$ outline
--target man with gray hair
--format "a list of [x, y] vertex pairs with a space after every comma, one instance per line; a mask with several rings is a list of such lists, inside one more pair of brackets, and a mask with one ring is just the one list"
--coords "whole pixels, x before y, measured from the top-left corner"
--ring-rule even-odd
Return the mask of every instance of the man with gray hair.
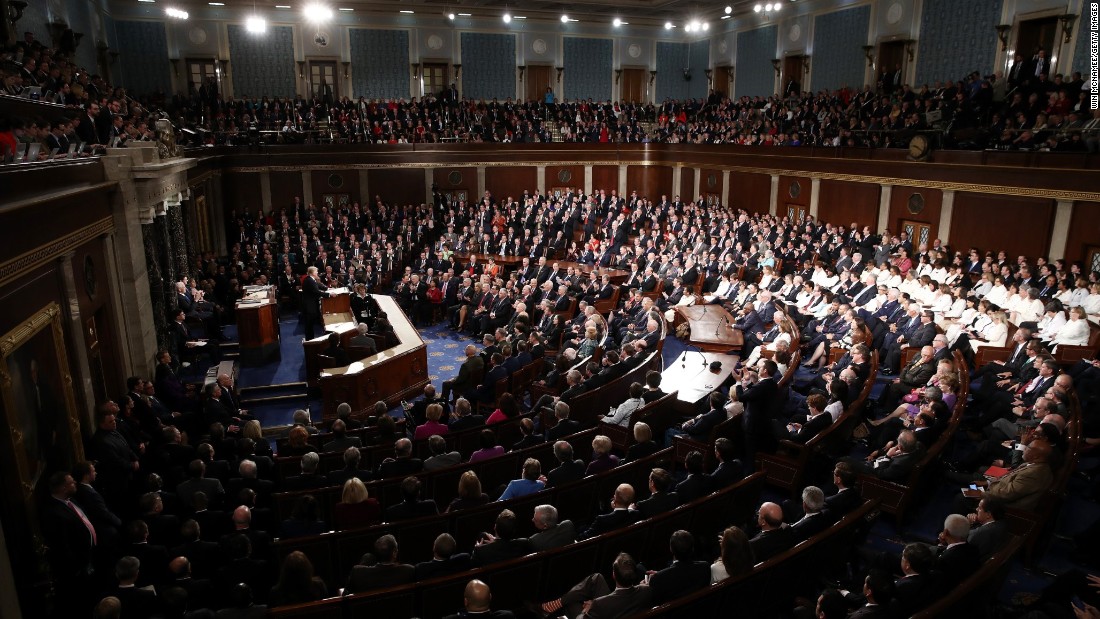
[[386, 458], [379, 466], [377, 472], [377, 479], [383, 479], [393, 477], [403, 477], [419, 473], [423, 468], [423, 462], [418, 458], [413, 458], [413, 450], [412, 441], [407, 438], [399, 438], [395, 443], [395, 458]]
[[156, 614], [160, 608], [160, 603], [155, 593], [148, 588], [139, 588], [135, 586], [140, 574], [141, 563], [139, 559], [133, 556], [124, 556], [115, 563], [115, 576], [119, 584], [118, 588], [108, 592], [119, 600], [125, 612], [122, 617], [147, 617]]
[[571, 444], [563, 440], [558, 440], [554, 445], [554, 454], [559, 463], [558, 467], [547, 473], [547, 487], [559, 486], [583, 478], [587, 465], [581, 459], [574, 459], [574, 453]]
[[795, 538], [799, 542], [825, 530], [831, 525], [831, 521], [824, 512], [825, 500], [823, 491], [815, 486], [807, 486], [802, 493], [802, 504], [804, 515], [801, 519], [791, 525], [791, 531]]
[[374, 339], [368, 335], [369, 328], [366, 323], [360, 323], [357, 328], [359, 334], [351, 338], [348, 343], [349, 347], [361, 348], [367, 350], [367, 356], [374, 355], [377, 351], [377, 345]]
[[570, 414], [570, 405], [563, 401], [557, 401], [554, 405], [553, 409], [555, 418], [557, 421], [556, 425], [545, 432], [545, 436], [548, 441], [557, 440], [580, 431], [581, 427], [580, 423], [569, 418]]
[[549, 504], [543, 504], [535, 508], [533, 518], [533, 524], [539, 532], [529, 538], [530, 545], [535, 552], [563, 546], [574, 543], [576, 536], [575, 524], [570, 520], [558, 521], [559, 516], [557, 508]]
[[948, 589], [958, 584], [978, 570], [980, 566], [980, 552], [976, 546], [968, 542], [970, 523], [966, 515], [952, 514], [946, 517], [943, 529], [938, 537], [939, 546], [936, 551], [937, 556], [933, 570]]

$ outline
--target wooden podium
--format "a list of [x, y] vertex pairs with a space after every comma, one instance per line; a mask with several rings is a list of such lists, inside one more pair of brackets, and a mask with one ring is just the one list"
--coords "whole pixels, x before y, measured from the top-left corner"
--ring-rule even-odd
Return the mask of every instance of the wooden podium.
[[273, 286], [268, 286], [246, 291], [245, 297], [238, 301], [235, 306], [239, 342], [240, 362], [245, 365], [261, 365], [273, 358], [280, 359], [280, 330], [278, 305]]
[[[426, 345], [403, 311], [392, 297], [374, 294], [373, 297], [392, 325], [399, 344], [342, 367], [322, 369], [314, 364], [316, 374], [311, 373], [307, 363], [307, 377], [318, 376], [316, 384], [321, 389], [324, 420], [335, 419], [337, 405], [347, 402], [355, 413], [371, 408], [378, 400], [384, 400], [391, 408], [403, 399], [412, 399], [421, 394], [423, 387], [429, 383]], [[354, 322], [334, 321], [339, 312], [332, 312], [333, 322], [328, 321], [329, 307], [324, 305], [326, 330], [341, 334], [342, 346], [355, 335]], [[316, 364], [316, 355], [328, 345], [322, 337], [305, 342], [307, 362], [312, 353]], [[344, 295], [344, 303], [349, 298]]]

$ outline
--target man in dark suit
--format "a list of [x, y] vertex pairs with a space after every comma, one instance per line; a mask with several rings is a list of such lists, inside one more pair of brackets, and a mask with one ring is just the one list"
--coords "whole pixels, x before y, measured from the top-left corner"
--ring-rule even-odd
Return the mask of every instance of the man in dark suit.
[[855, 487], [857, 476], [848, 463], [839, 462], [834, 466], [833, 475], [833, 483], [837, 488], [837, 492], [825, 498], [825, 509], [833, 521], [838, 521], [863, 503], [859, 490]]
[[534, 511], [533, 523], [538, 532], [529, 538], [532, 551], [540, 551], [564, 546], [575, 542], [576, 538], [575, 526], [571, 520], [559, 521], [557, 509], [552, 505], [544, 504], [536, 507]]
[[161, 605], [154, 591], [136, 586], [142, 567], [141, 562], [138, 558], [131, 556], [122, 556], [115, 565], [115, 576], [118, 581], [118, 588], [108, 590], [105, 594], [118, 598], [122, 606], [121, 619], [136, 619], [153, 616], [159, 612]]
[[932, 575], [934, 556], [931, 549], [927, 544], [916, 542], [906, 545], [902, 551], [900, 565], [903, 576], [894, 582], [894, 597], [890, 604], [890, 615], [896, 617], [909, 617], [922, 609], [939, 597], [936, 582]]
[[898, 375], [883, 391], [878, 401], [879, 408], [886, 411], [893, 411], [901, 398], [914, 389], [921, 389], [936, 372], [936, 363], [931, 359], [934, 354], [931, 346], [924, 346], [919, 353]]
[[462, 612], [446, 616], [444, 619], [466, 619], [471, 617], [489, 619], [516, 619], [513, 612], [505, 610], [491, 610], [490, 606], [491, 600], [491, 593], [487, 584], [480, 580], [474, 579], [467, 584], [464, 593], [464, 608]]
[[980, 568], [980, 552], [976, 546], [967, 542], [971, 527], [967, 517], [959, 514], [950, 514], [945, 520], [943, 529], [938, 537], [939, 546], [935, 552], [936, 558], [933, 567], [933, 572], [942, 587], [949, 587], [961, 582]]
[[667, 430], [665, 436], [665, 446], [671, 445], [674, 436], [686, 436], [695, 441], [708, 442], [713, 429], [728, 418], [728, 413], [726, 409], [727, 402], [725, 397], [720, 391], [714, 391], [708, 396], [709, 411], [682, 423], [679, 427], [673, 426]]
[[358, 334], [350, 339], [348, 343], [349, 347], [365, 349], [367, 356], [371, 356], [377, 352], [377, 344], [375, 340], [368, 335], [369, 331], [369, 327], [367, 323], [363, 322], [357, 326]]
[[420, 472], [424, 466], [421, 459], [412, 457], [413, 449], [412, 441], [407, 438], [399, 438], [395, 443], [395, 458], [387, 458], [379, 465], [376, 475], [376, 479], [384, 479], [394, 477], [403, 477]]
[[189, 608], [211, 608], [219, 602], [215, 599], [213, 584], [209, 579], [201, 578], [195, 578], [192, 573], [190, 560], [185, 556], [175, 555], [168, 567], [170, 578], [164, 585], [158, 588], [158, 596], [163, 598], [168, 591], [177, 588], [186, 592], [186, 603]]
[[652, 595], [652, 604], [659, 605], [707, 586], [710, 581], [710, 567], [706, 562], [693, 560], [694, 550], [694, 537], [689, 531], [679, 530], [673, 533], [670, 539], [670, 548], [673, 559], [672, 565], [649, 576], [648, 582]]
[[579, 540], [588, 539], [609, 531], [615, 530], [633, 524], [639, 516], [636, 512], [632, 512], [629, 508], [634, 502], [635, 491], [630, 484], [620, 484], [613, 494], [611, 502], [611, 512], [598, 515], [589, 526], [579, 536]]
[[612, 577], [615, 588], [611, 588], [602, 573], [596, 573], [588, 576], [558, 599], [541, 605], [543, 612], [550, 616], [564, 615], [570, 617], [625, 617], [648, 609], [654, 604], [651, 588], [640, 584], [643, 576], [642, 569], [628, 553], [620, 553], [613, 562]]
[[77, 482], [76, 490], [72, 500], [84, 513], [91, 523], [96, 533], [97, 540], [105, 547], [110, 548], [117, 539], [122, 524], [120, 519], [107, 506], [103, 498], [95, 488], [96, 472], [94, 462], [83, 461], [74, 466], [72, 476]]
[[438, 514], [438, 508], [434, 500], [420, 498], [422, 484], [416, 476], [408, 476], [401, 483], [402, 502], [385, 509], [385, 521], [390, 523], [405, 520], [409, 520]]
[[829, 516], [824, 512], [825, 500], [823, 491], [815, 486], [807, 486], [802, 493], [802, 501], [803, 517], [789, 527], [797, 542], [804, 540], [827, 529], [832, 523]]
[[710, 483], [703, 469], [704, 457], [703, 453], [694, 449], [685, 456], [685, 468], [687, 472], [687, 477], [678, 483], [675, 490], [679, 501], [683, 504], [693, 501], [707, 494], [710, 490]]
[[832, 416], [824, 411], [827, 403], [825, 395], [818, 393], [812, 393], [805, 399], [809, 414], [804, 424], [792, 423], [786, 427], [790, 441], [804, 445], [823, 430], [833, 424]]
[[384, 535], [374, 541], [373, 554], [374, 564], [366, 564], [362, 561], [357, 565], [353, 566], [347, 584], [346, 593], [353, 593], [388, 587], [396, 586], [412, 582], [415, 574], [415, 568], [411, 565], [398, 563], [398, 546], [396, 538], [392, 535]]
[[485, 375], [483, 381], [477, 388], [476, 398], [480, 402], [487, 404], [491, 404], [495, 403], [495, 386], [497, 381], [508, 378], [508, 371], [503, 365], [504, 358], [502, 354], [498, 352], [491, 355], [490, 362], [490, 369]]
[[850, 458], [845, 460], [851, 465], [854, 471], [875, 476], [882, 480], [903, 482], [917, 465], [924, 454], [924, 448], [912, 430], [906, 429], [899, 434], [896, 446], [889, 449], [884, 456], [872, 463]]
[[342, 452], [349, 448], [358, 448], [362, 446], [361, 438], [356, 436], [347, 436], [346, 429], [346, 423], [340, 419], [336, 419], [331, 426], [332, 439], [323, 444], [323, 452]]
[[654, 468], [649, 475], [649, 483], [650, 497], [633, 505], [632, 509], [638, 513], [640, 519], [648, 518], [652, 516], [670, 511], [680, 504], [677, 493], [670, 491], [673, 486], [673, 478], [667, 471], [661, 468]]
[[429, 561], [419, 563], [415, 566], [414, 581], [418, 582], [437, 577], [465, 571], [471, 568], [471, 556], [467, 553], [456, 553], [457, 545], [453, 537], [447, 533], [441, 533], [435, 540], [433, 544], [433, 558]]
[[493, 534], [484, 533], [473, 550], [472, 561], [475, 566], [482, 566], [523, 556], [532, 551], [528, 538], [517, 538], [518, 525], [515, 513], [505, 508], [498, 515], [495, 522]]
[[[554, 414], [557, 421], [556, 425], [545, 432], [547, 441], [555, 441], [580, 431], [581, 429], [581, 424], [575, 420], [569, 419], [570, 411], [569, 405], [563, 400], [560, 400], [554, 404]], [[579, 384], [579, 379], [580, 373], [574, 370], [567, 375], [567, 382], [570, 376], [576, 375], [578, 384], [573, 388], [579, 388], [583, 390], [583, 386]], [[563, 392], [563, 399], [565, 395]]]
[[544, 443], [544, 435], [534, 432], [534, 422], [529, 418], [524, 418], [520, 420], [519, 427], [522, 438], [511, 446], [510, 451], [516, 451]]
[[459, 397], [455, 403], [453, 418], [448, 425], [451, 432], [454, 432], [471, 428], [483, 426], [485, 422], [485, 416], [478, 414], [473, 414], [470, 402], [465, 397]]
[[462, 397], [468, 397], [475, 391], [484, 373], [485, 360], [477, 354], [477, 349], [472, 343], [465, 347], [465, 355], [466, 359], [461, 366], [456, 378], [444, 381], [442, 385], [442, 398], [449, 401], [452, 391]]
[[850, 613], [847, 619], [888, 619], [889, 615], [890, 603], [893, 596], [893, 581], [889, 573], [879, 570], [872, 570], [865, 578], [862, 592], [866, 602], [863, 606]]
[[321, 299], [326, 296], [327, 287], [318, 280], [318, 270], [316, 266], [309, 266], [307, 270], [306, 276], [302, 284], [302, 308], [306, 341], [315, 338], [315, 327], [321, 326]]
[[225, 493], [223, 486], [219, 480], [205, 478], [205, 463], [198, 458], [190, 462], [188, 466], [189, 479], [177, 485], [176, 493], [185, 506], [194, 509], [193, 495], [197, 492], [204, 492], [212, 505], [220, 506]]
[[[90, 577], [93, 571], [93, 554], [97, 541], [97, 532], [84, 511], [71, 500], [77, 492], [77, 484], [71, 475], [63, 472], [56, 472], [49, 479], [50, 496], [43, 501], [39, 513], [44, 537], [47, 544], [47, 559], [56, 584], [77, 595], [89, 595]], [[70, 600], [71, 606], [75, 610], [75, 600]]]
[[546, 474], [546, 487], [560, 486], [584, 478], [587, 465], [582, 460], [574, 459], [572, 445], [564, 440], [558, 440], [554, 445], [554, 453], [560, 465]]
[[757, 562], [763, 562], [793, 547], [797, 540], [788, 527], [784, 524], [782, 508], [777, 503], [767, 502], [761, 505], [757, 513], [757, 523], [760, 528], [760, 532], [750, 540], [749, 545]]
[[[774, 406], [777, 401], [778, 388], [775, 377], [778, 367], [774, 361], [769, 359], [760, 362], [758, 374], [748, 369], [744, 372], [741, 384], [736, 387], [737, 399], [746, 408], [742, 414], [742, 423], [746, 442], [744, 452], [745, 461], [751, 463], [755, 462], [755, 454], [758, 449], [767, 452], [774, 451], [776, 439], [772, 421], [775, 417]], [[745, 384], [751, 385], [746, 389]]]
[[723, 489], [741, 480], [744, 476], [743, 466], [741, 462], [735, 458], [736, 447], [732, 440], [724, 437], [718, 437], [714, 443], [714, 454], [719, 464], [713, 471], [706, 476], [711, 491]]

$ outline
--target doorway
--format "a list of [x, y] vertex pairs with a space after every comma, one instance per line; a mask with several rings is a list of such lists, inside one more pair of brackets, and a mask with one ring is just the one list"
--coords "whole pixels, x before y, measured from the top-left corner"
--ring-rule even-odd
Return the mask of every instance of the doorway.
[[885, 83], [887, 74], [891, 75], [895, 72], [900, 69], [902, 73], [901, 83], [906, 83], [906, 77], [905, 77], [907, 65], [906, 59], [907, 55], [906, 49], [907, 43], [904, 41], [889, 41], [887, 42], [882, 42], [879, 47], [877, 60], [878, 78], [880, 84]]
[[551, 67], [547, 65], [527, 65], [525, 77], [525, 100], [530, 101], [543, 101], [547, 87], [554, 89], [551, 80]]
[[714, 77], [712, 83], [713, 90], [721, 97], [729, 97], [732, 90], [731, 75], [733, 68], [727, 65], [715, 67]]
[[336, 75], [337, 61], [329, 60], [309, 60], [309, 85], [311, 97], [315, 97], [329, 103], [339, 99], [339, 85]]
[[931, 234], [931, 224], [927, 222], [923, 222], [910, 220], [901, 220], [900, 231], [906, 233], [914, 249], [920, 246], [922, 243], [930, 245], [932, 237]]
[[[1030, 62], [1040, 49], [1046, 50], [1046, 57], [1049, 61], [1055, 54], [1055, 48], [1060, 31], [1057, 15], [1042, 18], [1027, 20], [1019, 23], [1015, 45], [1016, 52], [1022, 54], [1026, 61]], [[1052, 78], [1055, 72], [1051, 70], [1050, 75]]]
[[449, 85], [448, 78], [448, 63], [424, 63], [422, 71], [421, 96], [427, 96], [429, 93], [439, 98]]
[[807, 207], [801, 205], [787, 204], [787, 217], [789, 221], [794, 223], [803, 222], [807, 214]]
[[620, 100], [625, 103], [644, 103], [647, 99], [647, 91], [646, 70], [642, 68], [628, 68], [624, 67], [622, 70], [622, 76]]
[[791, 56], [786, 56], [783, 61], [783, 71], [781, 83], [781, 91], [784, 96], [797, 95], [802, 92], [802, 82], [804, 71], [804, 66], [805, 56], [801, 55], [795, 55]]

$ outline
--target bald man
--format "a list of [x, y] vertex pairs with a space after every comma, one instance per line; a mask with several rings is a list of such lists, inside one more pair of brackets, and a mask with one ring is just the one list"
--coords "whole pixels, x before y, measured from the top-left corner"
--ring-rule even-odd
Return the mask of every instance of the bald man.
[[442, 397], [445, 402], [449, 402], [452, 391], [460, 396], [465, 397], [472, 394], [483, 377], [485, 366], [485, 361], [478, 353], [477, 349], [474, 345], [470, 344], [465, 347], [465, 359], [456, 378], [444, 381], [442, 385]]
[[888, 412], [894, 410], [901, 398], [915, 389], [923, 388], [935, 372], [937, 366], [934, 360], [935, 350], [930, 344], [921, 348], [919, 355], [915, 356], [911, 362], [902, 369], [898, 377], [894, 379], [883, 392], [878, 401], [881, 410]]
[[781, 506], [772, 502], [765, 502], [760, 507], [757, 513], [758, 524], [760, 531], [749, 543], [757, 562], [763, 562], [791, 548], [797, 541], [789, 526], [783, 522], [783, 514]]
[[501, 610], [492, 611], [490, 607], [492, 596], [488, 585], [482, 581], [476, 579], [470, 581], [464, 591], [464, 612], [457, 613], [448, 616], [444, 619], [462, 619], [471, 617], [493, 619], [514, 619], [515, 615], [511, 611]]

